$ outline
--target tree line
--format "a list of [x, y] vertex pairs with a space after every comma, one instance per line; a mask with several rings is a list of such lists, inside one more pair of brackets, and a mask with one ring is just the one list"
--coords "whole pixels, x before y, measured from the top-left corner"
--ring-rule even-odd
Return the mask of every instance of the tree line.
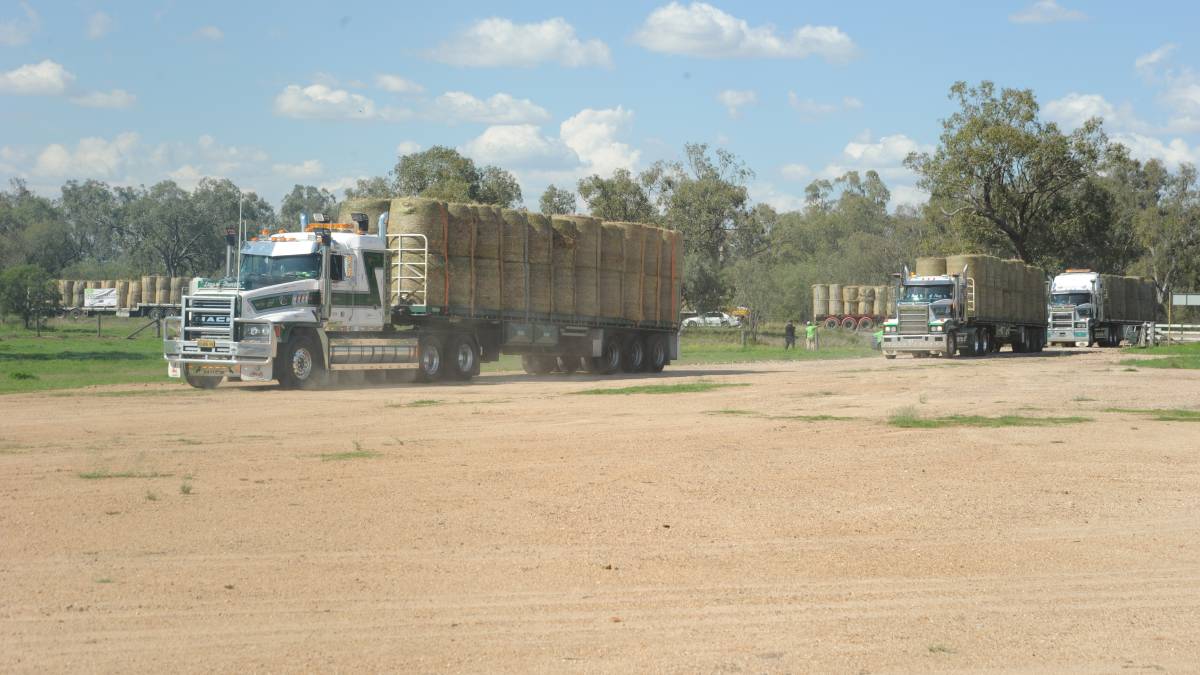
[[[762, 318], [810, 317], [811, 283], [881, 284], [917, 255], [975, 252], [1020, 258], [1053, 274], [1069, 266], [1151, 277], [1163, 295], [1173, 290], [1200, 288], [1200, 194], [1195, 167], [1185, 163], [1173, 169], [1158, 160], [1140, 161], [1107, 137], [1099, 119], [1068, 132], [1043, 118], [1032, 90], [999, 88], [987, 81], [971, 86], [959, 81], [949, 89], [954, 111], [944, 120], [936, 149], [911, 155], [904, 161], [930, 199], [925, 204], [888, 210], [891, 194], [883, 179], [873, 170], [814, 180], [806, 187], [803, 207], [786, 213], [752, 201], [748, 186], [756, 173], [732, 152], [702, 144], [686, 144], [680, 161], [659, 160], [640, 172], [619, 169], [607, 176], [589, 175], [572, 186], [549, 186], [538, 200], [541, 212], [552, 215], [584, 211], [602, 219], [651, 223], [685, 233], [684, 291], [686, 304], [700, 312], [742, 304]], [[270, 202], [226, 179], [205, 178], [190, 192], [167, 180], [148, 187], [111, 186], [96, 180], [68, 181], [54, 200], [33, 193], [18, 179], [0, 194], [0, 270], [37, 269], [45, 278], [111, 278], [152, 273], [204, 275], [219, 271], [224, 259], [223, 230], [237, 223], [239, 201], [246, 221], [259, 228], [298, 223], [300, 215], [335, 210], [335, 195], [319, 187], [296, 185], [275, 210]], [[498, 166], [479, 166], [450, 147], [438, 146], [402, 156], [386, 175], [362, 179], [344, 192], [347, 198], [414, 195], [519, 208], [525, 199], [515, 175]]]

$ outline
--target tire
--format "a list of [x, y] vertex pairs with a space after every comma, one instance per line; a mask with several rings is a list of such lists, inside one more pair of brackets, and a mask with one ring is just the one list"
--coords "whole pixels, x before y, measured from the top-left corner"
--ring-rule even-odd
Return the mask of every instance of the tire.
[[621, 367], [624, 372], [631, 373], [640, 372], [644, 370], [647, 360], [647, 355], [645, 342], [641, 335], [634, 334], [628, 337], [624, 343], [621, 354]]
[[599, 374], [608, 375], [612, 374], [620, 370], [622, 359], [622, 346], [620, 340], [614, 336], [610, 336], [605, 339], [602, 348], [602, 354], [598, 357], [591, 357], [592, 368], [592, 372]]
[[446, 355], [449, 359], [447, 372], [454, 380], [467, 381], [479, 372], [480, 360], [480, 354], [478, 344], [471, 335], [460, 334], [452, 337]]
[[556, 357], [539, 354], [523, 354], [521, 357], [523, 368], [527, 374], [534, 375], [546, 375], [552, 373], [557, 363]]
[[892, 360], [896, 359], [896, 354], [891, 354], [885, 353], [884, 355], [885, 359]]
[[852, 331], [856, 329], [857, 325], [857, 321], [852, 317], [845, 317], [841, 322], [841, 328]]
[[441, 340], [433, 336], [427, 336], [420, 339], [419, 346], [417, 380], [421, 382], [431, 382], [440, 378], [446, 370], [444, 347]]
[[190, 373], [187, 364], [184, 364], [184, 379], [192, 388], [209, 390], [214, 389], [224, 380], [224, 376], [216, 376], [194, 375]]
[[580, 369], [580, 360], [579, 356], [569, 355], [561, 355], [556, 357], [557, 369], [566, 374], [574, 374]]
[[652, 335], [647, 342], [647, 347], [646, 370], [649, 372], [660, 372], [664, 369], [668, 362], [668, 350], [665, 336], [659, 335]]
[[824, 327], [828, 330], [832, 330], [838, 328], [840, 324], [837, 318], [833, 317], [829, 317], [824, 320]]
[[862, 331], [869, 331], [873, 330], [874, 326], [874, 321], [869, 317], [864, 317], [858, 320], [857, 326], [857, 330]]
[[947, 347], [943, 354], [944, 358], [954, 358], [957, 354], [957, 336], [956, 332], [952, 331], [947, 334]]
[[278, 377], [280, 384], [286, 388], [312, 389], [322, 383], [326, 373], [324, 360], [316, 338], [307, 332], [295, 335], [283, 347]]

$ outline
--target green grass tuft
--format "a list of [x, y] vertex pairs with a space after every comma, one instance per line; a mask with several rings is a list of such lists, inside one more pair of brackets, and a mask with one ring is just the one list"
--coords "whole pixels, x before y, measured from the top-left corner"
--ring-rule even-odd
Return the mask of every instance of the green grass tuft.
[[319, 455], [322, 461], [343, 461], [357, 459], [365, 459], [379, 457], [380, 453], [375, 451], [367, 450], [356, 450], [351, 451], [332, 453], [327, 453]]
[[1032, 417], [1020, 415], [1005, 415], [994, 417], [971, 415], [955, 415], [930, 418], [923, 417], [910, 407], [895, 412], [888, 418], [888, 423], [895, 427], [924, 429], [954, 427], [983, 427], [987, 428], [1010, 427], [1038, 427], [1068, 425], [1092, 421], [1091, 418], [1078, 416], [1058, 417]]
[[738, 409], [721, 409], [719, 410], [706, 411], [706, 414], [751, 417], [772, 420], [784, 420], [814, 422], [823, 421], [844, 421], [857, 419], [852, 417], [824, 414], [802, 415], [772, 415], [759, 413], [754, 411]]
[[173, 476], [169, 473], [149, 472], [113, 472], [105, 470], [96, 470], [98, 471], [83, 472], [79, 473], [77, 477], [87, 480], [109, 479], [122, 478], [159, 478]]
[[616, 395], [639, 394], [666, 394], [703, 392], [721, 388], [750, 386], [744, 383], [723, 383], [704, 381], [697, 381], [688, 383], [643, 385], [615, 388], [597, 388], [578, 391], [572, 393], [583, 395]]
[[1158, 421], [1200, 422], [1200, 411], [1195, 410], [1177, 409], [1142, 409], [1120, 408], [1106, 408], [1103, 412], [1134, 414], [1150, 416], [1153, 420]]

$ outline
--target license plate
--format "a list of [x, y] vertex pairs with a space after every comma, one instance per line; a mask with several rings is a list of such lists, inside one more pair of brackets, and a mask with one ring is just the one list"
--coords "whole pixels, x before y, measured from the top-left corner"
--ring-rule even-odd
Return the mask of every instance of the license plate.
[[215, 340], [211, 339], [198, 339], [197, 342], [198, 347], [204, 349], [212, 349], [216, 347]]
[[228, 366], [196, 364], [189, 364], [189, 372], [200, 375], [225, 375], [229, 373], [229, 369]]

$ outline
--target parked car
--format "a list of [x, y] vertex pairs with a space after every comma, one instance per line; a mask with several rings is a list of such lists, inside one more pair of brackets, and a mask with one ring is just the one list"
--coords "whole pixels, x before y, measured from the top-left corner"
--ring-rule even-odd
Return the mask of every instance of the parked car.
[[686, 318], [682, 322], [682, 327], [696, 327], [700, 326], [711, 327], [725, 327], [740, 326], [740, 319], [723, 312], [711, 312]]

